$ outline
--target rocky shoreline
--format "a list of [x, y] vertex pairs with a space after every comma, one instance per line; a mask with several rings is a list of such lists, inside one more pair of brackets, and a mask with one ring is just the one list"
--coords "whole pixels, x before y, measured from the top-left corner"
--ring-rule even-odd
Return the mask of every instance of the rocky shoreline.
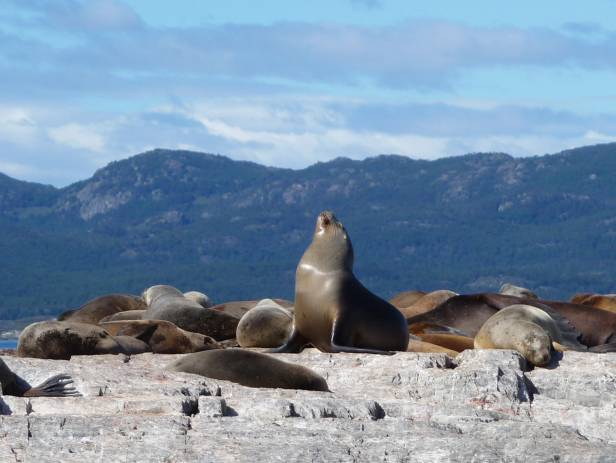
[[326, 378], [333, 393], [272, 389], [254, 389], [188, 374], [163, 371], [163, 367], [179, 356], [147, 354], [132, 356], [82, 356], [63, 361], [2, 357], [10, 368], [33, 385], [54, 373], [72, 374], [83, 398], [36, 398], [2, 397], [0, 461], [125, 461], [129, 462], [198, 461], [235, 462], [274, 461], [566, 461], [609, 461], [615, 456], [616, 354], [565, 353], [553, 368], [528, 370], [525, 361], [516, 352], [499, 350], [468, 350], [453, 359], [443, 354], [400, 353], [390, 356], [351, 354], [325, 354], [310, 348], [301, 354], [277, 354], [278, 358], [309, 367]]

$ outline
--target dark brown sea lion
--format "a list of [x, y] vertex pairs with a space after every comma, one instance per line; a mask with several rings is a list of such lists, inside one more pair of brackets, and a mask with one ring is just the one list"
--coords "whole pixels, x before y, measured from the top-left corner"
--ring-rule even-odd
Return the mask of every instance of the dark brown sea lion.
[[275, 352], [299, 352], [309, 343], [323, 352], [386, 353], [393, 351], [406, 351], [409, 343], [408, 327], [402, 314], [392, 305], [372, 293], [360, 283], [353, 273], [354, 254], [350, 238], [345, 229], [332, 212], [326, 211], [318, 216], [312, 242], [301, 259], [296, 269], [294, 328], [290, 339]]
[[400, 309], [410, 306], [426, 294], [426, 292], [414, 290], [399, 293], [392, 297], [389, 301], [392, 305]]
[[210, 378], [229, 381], [250, 387], [268, 388], [299, 389], [330, 392], [325, 379], [306, 367], [285, 362], [265, 354], [241, 349], [226, 349], [200, 352], [186, 355], [166, 367], [167, 370], [196, 374]]
[[[48, 359], [61, 359], [68, 360], [73, 355], [127, 354], [144, 352], [149, 350], [146, 345], [146, 350], [140, 349], [136, 351], [137, 346], [131, 340], [117, 340], [100, 326], [83, 323], [52, 321], [45, 321], [29, 325], [23, 330], [19, 338], [17, 350], [17, 355], [21, 357], [28, 357]], [[145, 343], [140, 343], [141, 347]]]
[[192, 353], [212, 349], [222, 348], [223, 347], [210, 337], [202, 334], [185, 331], [168, 321], [160, 320], [126, 320], [101, 323], [100, 326], [115, 337], [132, 337], [140, 340], [146, 343], [150, 348], [152, 352], [159, 354], [177, 354]]
[[216, 310], [205, 308], [193, 300], [188, 299], [178, 290], [172, 286], [158, 285], [148, 288], [144, 293], [144, 299], [148, 307], [143, 316], [143, 320], [166, 320], [187, 331], [204, 334], [218, 340], [222, 340], [235, 337], [235, 331], [239, 320], [231, 315]]
[[436, 290], [438, 291], [433, 291], [421, 297], [408, 307], [398, 308], [407, 319], [413, 316], [430, 311], [450, 298], [458, 295], [455, 292], [447, 290]]
[[26, 381], [14, 373], [0, 357], [0, 378], [1, 394], [23, 397], [60, 397], [77, 396], [81, 395], [74, 387], [70, 386], [73, 382], [72, 378], [69, 375], [63, 374], [56, 375], [49, 378], [39, 385], [34, 387], [30, 386]]
[[105, 317], [100, 320], [98, 324], [101, 325], [104, 323], [112, 321], [137, 320], [141, 320], [146, 311], [147, 310], [130, 310], [121, 312], [111, 315]]
[[112, 294], [95, 298], [88, 302], [78, 309], [66, 311], [58, 316], [58, 321], [66, 321], [84, 323], [97, 324], [103, 318], [120, 312], [136, 310], [146, 310], [146, 305], [142, 298], [133, 295], [117, 294]]
[[455, 296], [429, 312], [412, 317], [408, 319], [409, 326], [419, 323], [429, 323], [451, 327], [470, 337], [475, 337], [477, 333], [486, 320], [498, 311], [506, 307], [517, 304], [526, 304], [543, 309], [554, 310], [567, 319], [580, 334], [580, 342], [589, 347], [601, 346], [616, 341], [616, 313], [583, 305], [564, 302], [527, 299], [499, 294], [485, 293]]

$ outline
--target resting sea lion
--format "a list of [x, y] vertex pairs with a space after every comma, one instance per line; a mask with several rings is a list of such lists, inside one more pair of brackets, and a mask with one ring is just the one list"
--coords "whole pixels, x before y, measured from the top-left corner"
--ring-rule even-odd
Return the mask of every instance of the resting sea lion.
[[166, 367], [167, 370], [196, 374], [210, 378], [229, 381], [250, 387], [265, 388], [300, 389], [330, 392], [325, 379], [306, 367], [285, 362], [265, 354], [239, 349], [226, 349], [200, 352], [186, 355]]
[[409, 340], [408, 327], [402, 314], [392, 305], [367, 290], [353, 274], [353, 250], [350, 238], [343, 226], [330, 211], [320, 213], [318, 217], [312, 242], [301, 259], [296, 270], [294, 328], [290, 339], [275, 352], [299, 352], [309, 343], [324, 352], [385, 353], [392, 351], [406, 351]]
[[400, 309], [410, 306], [426, 294], [426, 292], [420, 291], [412, 290], [399, 293], [392, 297], [389, 301], [392, 305]]
[[178, 354], [198, 352], [203, 350], [216, 349], [223, 347], [213, 339], [202, 334], [185, 331], [170, 322], [162, 320], [128, 320], [124, 321], [116, 321], [101, 323], [101, 327], [117, 338], [118, 336], [127, 337], [132, 337], [142, 341], [148, 345], [152, 352], [159, 354]]
[[292, 331], [293, 323], [293, 314], [270, 299], [265, 299], [261, 301], [241, 318], [236, 329], [236, 339], [241, 347], [261, 347], [265, 348], [282, 346], [289, 337]]
[[551, 350], [561, 351], [570, 349], [583, 351], [587, 348], [577, 341], [578, 335], [564, 318], [553, 312], [551, 317], [546, 311], [530, 305], [517, 304], [502, 309], [489, 318], [483, 325], [475, 337], [474, 348], [512, 349], [517, 351], [535, 366], [545, 366], [551, 361]]
[[474, 338], [446, 333], [427, 333], [418, 335], [418, 336], [422, 341], [437, 345], [458, 352], [465, 350], [474, 348]]
[[9, 395], [23, 397], [60, 397], [77, 396], [82, 395], [71, 385], [73, 381], [69, 375], [63, 374], [56, 375], [51, 377], [36, 387], [32, 387], [24, 380], [13, 372], [6, 364], [0, 357], [0, 377], [1, 395]]
[[196, 302], [185, 297], [180, 291], [173, 287], [165, 285], [158, 285], [148, 288], [144, 293], [144, 299], [148, 307], [143, 316], [143, 320], [166, 320], [187, 331], [204, 334], [218, 340], [233, 338], [238, 323], [238, 319], [228, 314], [216, 310], [204, 308]]
[[580, 335], [579, 341], [587, 347], [596, 347], [616, 342], [616, 313], [583, 305], [554, 301], [527, 299], [498, 294], [482, 293], [470, 295], [462, 295], [453, 297], [429, 312], [412, 317], [408, 319], [409, 326], [421, 323], [426, 323], [450, 327], [457, 330], [457, 334], [462, 334], [474, 338], [487, 319], [500, 310], [506, 307], [517, 304], [526, 304], [545, 310], [551, 309], [567, 319]]
[[434, 344], [420, 340], [410, 339], [407, 349], [407, 352], [437, 353], [444, 353], [453, 357], [455, 357], [459, 352], [450, 349]]
[[455, 292], [447, 290], [437, 290], [424, 295], [408, 307], [398, 308], [407, 319], [413, 316], [430, 311], [439, 305], [452, 297], [458, 295]]
[[616, 313], [616, 295], [610, 294], [603, 295], [601, 294], [593, 294], [591, 295], [586, 295], [580, 300], [579, 304], [590, 306], [601, 309]]
[[[245, 301], [228, 301], [211, 307], [211, 309], [223, 312], [233, 316], [239, 320], [250, 310], [256, 306], [261, 300], [247, 300]], [[273, 301], [277, 304], [293, 312], [293, 302], [282, 299], [273, 298]]]
[[[29, 325], [23, 330], [18, 340], [17, 355], [21, 357], [28, 357], [48, 359], [61, 359], [68, 360], [73, 355], [128, 354], [141, 352], [135, 350], [138, 345], [130, 340], [116, 339], [99, 326], [83, 323], [52, 321], [44, 321]], [[139, 346], [144, 346], [141, 342]]]
[[137, 320], [141, 320], [146, 311], [147, 310], [129, 310], [131, 311], [126, 311], [107, 316], [101, 319], [98, 324], [101, 325], [104, 323], [112, 321]]
[[188, 299], [192, 300], [196, 302], [200, 305], [205, 308], [211, 308], [214, 304], [208, 296], [203, 293], [196, 291], [190, 291], [183, 294]]
[[142, 310], [146, 309], [145, 302], [139, 297], [130, 295], [118, 294], [112, 294], [96, 298], [88, 302], [78, 309], [66, 311], [58, 316], [58, 321], [66, 321], [84, 323], [97, 324], [103, 318], [123, 311]]
[[505, 295], [509, 295], [523, 298], [534, 299], [538, 299], [538, 296], [533, 292], [526, 288], [517, 286], [507, 283], [501, 286], [499, 293]]

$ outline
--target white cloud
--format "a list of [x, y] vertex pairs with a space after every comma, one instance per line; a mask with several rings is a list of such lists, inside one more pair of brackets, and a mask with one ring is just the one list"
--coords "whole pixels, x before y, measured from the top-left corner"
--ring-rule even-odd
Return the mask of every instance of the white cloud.
[[39, 129], [30, 111], [27, 109], [19, 107], [0, 107], [0, 138], [4, 141], [19, 145], [25, 146], [34, 144], [39, 134]]
[[100, 132], [100, 128], [93, 126], [85, 125], [74, 123], [69, 123], [48, 130], [48, 135], [54, 142], [68, 146], [72, 148], [84, 149], [95, 152], [102, 152], [105, 147], [105, 138]]

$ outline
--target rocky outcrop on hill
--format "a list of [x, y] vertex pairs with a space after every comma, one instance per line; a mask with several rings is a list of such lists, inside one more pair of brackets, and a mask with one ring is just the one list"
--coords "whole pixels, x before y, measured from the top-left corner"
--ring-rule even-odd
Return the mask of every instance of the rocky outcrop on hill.
[[0, 461], [100, 461], [111, 462], [214, 461], [219, 462], [270, 461], [589, 461], [610, 460], [615, 455], [616, 354], [565, 353], [556, 368], [527, 371], [524, 360], [515, 352], [494, 350], [465, 351], [454, 360], [442, 354], [397, 353], [393, 356], [346, 354], [326, 354], [310, 349], [299, 355], [277, 354], [278, 358], [307, 366], [326, 378], [332, 393], [271, 389], [254, 389], [188, 374], [167, 372], [161, 369], [179, 356], [144, 354], [128, 358], [121, 356], [74, 357], [69, 362], [4, 357], [10, 368], [34, 385], [54, 373], [71, 373], [83, 398], [32, 398], [2, 397], [0, 424]]

